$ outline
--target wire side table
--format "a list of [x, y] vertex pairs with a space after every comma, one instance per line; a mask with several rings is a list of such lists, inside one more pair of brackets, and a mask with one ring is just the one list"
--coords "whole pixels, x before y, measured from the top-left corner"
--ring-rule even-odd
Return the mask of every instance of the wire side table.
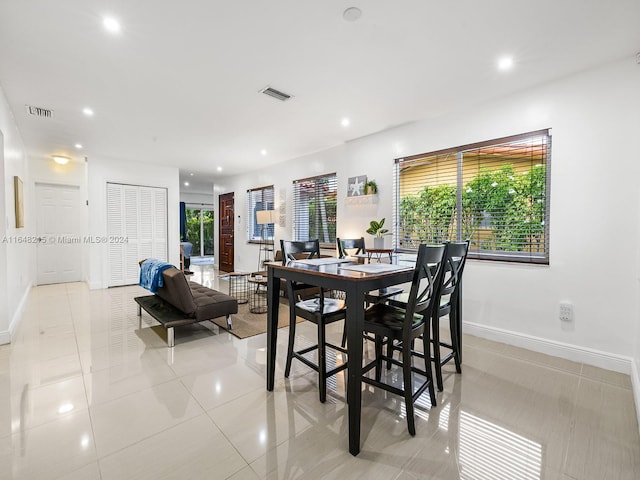
[[229, 295], [235, 298], [239, 304], [244, 304], [248, 302], [248, 288], [247, 279], [250, 274], [248, 273], [232, 272], [228, 274]]
[[252, 313], [267, 313], [267, 281], [266, 277], [258, 278], [251, 276], [247, 280], [249, 287], [249, 311]]

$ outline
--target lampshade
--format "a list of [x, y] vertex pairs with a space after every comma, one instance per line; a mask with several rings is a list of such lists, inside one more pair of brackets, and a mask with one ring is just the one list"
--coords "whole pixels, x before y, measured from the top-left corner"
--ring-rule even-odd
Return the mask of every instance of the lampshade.
[[259, 225], [271, 224], [275, 223], [275, 210], [263, 210], [256, 212], [256, 220]]

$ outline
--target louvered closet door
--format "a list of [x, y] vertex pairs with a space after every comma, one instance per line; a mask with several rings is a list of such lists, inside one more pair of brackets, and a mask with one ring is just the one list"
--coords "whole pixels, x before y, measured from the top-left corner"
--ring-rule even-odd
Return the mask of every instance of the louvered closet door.
[[167, 192], [165, 188], [145, 187], [107, 183], [107, 218], [109, 241], [109, 286], [115, 286], [135, 284], [139, 282], [139, 261], [148, 258], [156, 258], [166, 261], [168, 257], [167, 240]]

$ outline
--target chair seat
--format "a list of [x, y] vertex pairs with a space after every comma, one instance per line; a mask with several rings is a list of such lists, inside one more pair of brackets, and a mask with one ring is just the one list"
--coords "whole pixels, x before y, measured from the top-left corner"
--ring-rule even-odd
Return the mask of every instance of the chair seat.
[[[345, 302], [341, 300], [329, 298], [324, 298], [324, 305], [322, 313], [323, 315], [327, 315], [339, 312], [345, 308]], [[296, 303], [296, 307], [304, 310], [309, 312], [320, 313], [320, 298], [312, 298], [305, 300]]]
[[[398, 332], [402, 332], [405, 319], [405, 310], [388, 304], [374, 304], [365, 311], [365, 330], [375, 333], [383, 333], [383, 330], [389, 329]], [[414, 313], [413, 318], [412, 327], [417, 328], [421, 323], [425, 323], [422, 315]]]

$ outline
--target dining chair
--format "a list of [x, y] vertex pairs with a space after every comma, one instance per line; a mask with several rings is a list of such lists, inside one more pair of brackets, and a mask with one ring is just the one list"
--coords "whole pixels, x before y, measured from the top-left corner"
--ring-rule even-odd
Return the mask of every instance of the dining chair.
[[[416, 339], [422, 338], [424, 351], [429, 351], [429, 330], [431, 318], [438, 298], [444, 272], [444, 261], [446, 253], [446, 246], [429, 246], [422, 244], [419, 248], [407, 303], [401, 307], [385, 303], [376, 303], [365, 310], [364, 332], [375, 336], [375, 359], [363, 367], [362, 381], [366, 383], [404, 397], [408, 429], [410, 435], [415, 435], [414, 403], [427, 388], [432, 406], [437, 405], [429, 356], [423, 357], [425, 370], [413, 365], [413, 352], [411, 347]], [[402, 389], [382, 380], [382, 370], [383, 360], [402, 367]], [[383, 343], [398, 341], [408, 348], [401, 348], [400, 361], [383, 353]], [[414, 392], [414, 374], [425, 377]], [[375, 368], [374, 378], [363, 375]], [[386, 378], [393, 379], [388, 374]]]
[[[358, 239], [345, 239], [337, 238], [336, 241], [338, 249], [338, 255], [340, 259], [342, 259], [360, 254], [366, 254], [365, 239], [362, 237]], [[365, 303], [368, 305], [378, 302], [385, 299], [389, 296], [402, 292], [402, 288], [392, 287], [368, 292], [365, 296]], [[346, 327], [343, 331], [341, 343], [341, 347], [345, 348], [347, 338], [346, 331]], [[352, 252], [348, 252], [351, 250], [356, 250]]]
[[[442, 366], [453, 359], [457, 373], [461, 373], [461, 346], [460, 342], [461, 334], [461, 283], [469, 246], [469, 241], [461, 242], [448, 242], [444, 272], [440, 289], [438, 303], [438, 308], [434, 308], [432, 323], [431, 339], [433, 355], [432, 360], [434, 364], [437, 387], [439, 391], [443, 390]], [[440, 340], [440, 318], [449, 315], [449, 324], [451, 343]], [[403, 293], [389, 298], [389, 304], [401, 307], [408, 301], [408, 293]], [[441, 351], [442, 346], [451, 351], [443, 356]], [[401, 344], [394, 344], [392, 348], [396, 350], [401, 350]], [[414, 353], [421, 358], [422, 353]], [[430, 351], [425, 349], [424, 353]]]
[[[331, 370], [327, 370], [327, 362], [326, 353], [327, 347], [346, 355], [346, 349], [326, 341], [326, 325], [346, 319], [345, 301], [328, 297], [328, 292], [321, 288], [314, 288], [315, 295], [310, 298], [303, 298], [298, 294], [302, 290], [309, 292], [309, 285], [291, 281], [287, 281], [287, 290], [290, 314], [288, 347], [285, 371], [285, 378], [289, 377], [293, 358], [300, 361], [317, 372], [319, 376], [319, 400], [324, 403], [326, 399], [326, 388], [327, 378], [347, 368], [346, 356], [342, 365], [338, 365]], [[306, 254], [306, 259], [319, 258], [320, 254], [318, 240], [304, 242], [281, 240], [281, 247], [283, 258], [283, 265], [290, 261], [300, 260], [301, 254]], [[296, 315], [317, 325], [318, 344], [295, 351]], [[304, 355], [317, 349], [317, 364]]]
[[[358, 239], [345, 239], [337, 238], [336, 241], [338, 249], [338, 256], [341, 260], [351, 255], [366, 254], [365, 239], [362, 237]], [[350, 252], [351, 250], [355, 250], [354, 252]]]

